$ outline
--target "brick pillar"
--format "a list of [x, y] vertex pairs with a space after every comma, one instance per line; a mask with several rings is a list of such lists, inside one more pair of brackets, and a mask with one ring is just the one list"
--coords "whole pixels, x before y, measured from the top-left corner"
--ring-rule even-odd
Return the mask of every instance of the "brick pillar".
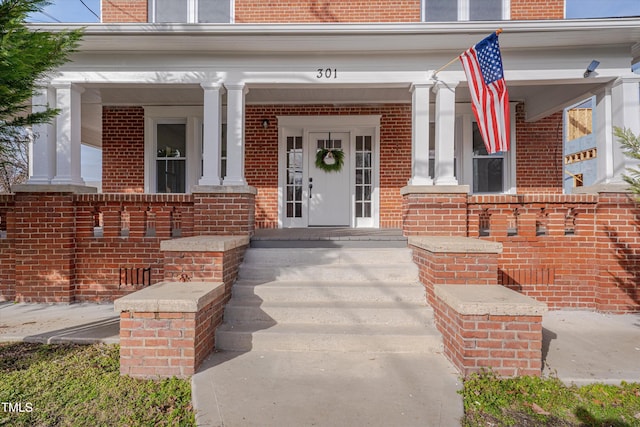
[[599, 192], [599, 198], [596, 210], [596, 236], [599, 250], [598, 255], [600, 272], [597, 284], [596, 307], [598, 311], [619, 313], [632, 312], [640, 312], [640, 285], [638, 281], [640, 274], [640, 264], [637, 259], [637, 255], [640, 251], [640, 204], [634, 200], [634, 195], [617, 186], [609, 185], [604, 190]]
[[74, 193], [80, 189], [87, 191], [95, 190], [84, 187], [65, 185], [45, 186], [26, 185], [17, 187], [15, 198], [15, 297], [16, 301], [47, 303], [60, 302], [69, 303], [74, 301], [75, 271], [75, 208], [73, 198]]
[[257, 193], [255, 187], [243, 186], [195, 186], [193, 190], [194, 206], [194, 235], [253, 235], [255, 228], [255, 197]]
[[403, 198], [402, 209], [402, 227], [404, 236], [427, 235], [452, 236], [467, 236], [467, 207], [469, 186], [444, 186], [408, 186], [401, 189], [401, 194]]

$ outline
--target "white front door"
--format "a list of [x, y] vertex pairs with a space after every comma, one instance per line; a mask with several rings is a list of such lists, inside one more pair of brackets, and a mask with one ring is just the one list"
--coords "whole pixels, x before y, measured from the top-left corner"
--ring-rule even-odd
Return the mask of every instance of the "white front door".
[[[308, 226], [351, 226], [351, 198], [350, 167], [351, 163], [350, 154], [350, 134], [346, 132], [322, 132], [320, 133], [310, 133], [308, 142], [307, 157], [309, 190], [308, 195]], [[319, 160], [322, 164], [336, 165], [336, 157], [342, 153], [342, 166], [337, 170], [328, 171], [316, 165]]]

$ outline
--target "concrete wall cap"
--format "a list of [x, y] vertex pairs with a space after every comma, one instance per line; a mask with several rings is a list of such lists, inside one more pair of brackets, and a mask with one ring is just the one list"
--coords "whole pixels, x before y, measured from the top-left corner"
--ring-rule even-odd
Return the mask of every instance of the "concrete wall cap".
[[257, 188], [250, 186], [241, 186], [232, 185], [234, 186], [214, 185], [196, 185], [191, 188], [192, 193], [195, 194], [201, 193], [208, 194], [248, 194], [257, 195]]
[[161, 282], [115, 300], [114, 309], [115, 313], [126, 312], [183, 312], [196, 313], [217, 298], [224, 294], [224, 283], [218, 282]]
[[434, 293], [437, 298], [462, 315], [493, 315], [516, 316], [539, 316], [548, 311], [547, 305], [500, 285], [434, 285]]
[[502, 253], [503, 247], [501, 243], [482, 240], [475, 238], [456, 236], [408, 236], [408, 244], [428, 251], [434, 253]]
[[223, 252], [247, 245], [251, 242], [249, 236], [194, 236], [160, 241], [160, 250], [174, 252]]
[[470, 194], [470, 185], [409, 185], [401, 188], [400, 192], [402, 196], [410, 194]]
[[97, 187], [72, 184], [21, 184], [19, 185], [15, 185], [11, 188], [14, 193], [25, 193], [29, 192], [36, 193], [87, 193], [97, 193]]

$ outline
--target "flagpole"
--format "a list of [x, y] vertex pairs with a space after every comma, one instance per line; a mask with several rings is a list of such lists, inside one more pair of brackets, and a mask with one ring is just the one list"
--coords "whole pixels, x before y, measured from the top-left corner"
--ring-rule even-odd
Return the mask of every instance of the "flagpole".
[[[447, 68], [454, 63], [459, 60], [460, 55], [458, 55], [450, 61], [435, 71], [433, 73], [431, 77], [433, 80], [439, 72]], [[503, 31], [501, 27], [495, 31], [496, 35], [500, 35]]]

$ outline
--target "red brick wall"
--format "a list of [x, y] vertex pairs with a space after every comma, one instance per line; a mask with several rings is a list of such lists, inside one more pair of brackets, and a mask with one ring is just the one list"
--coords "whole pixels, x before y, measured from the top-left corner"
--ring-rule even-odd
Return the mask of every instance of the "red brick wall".
[[15, 222], [15, 217], [14, 196], [9, 194], [0, 194], [0, 301], [13, 301], [15, 298], [15, 249], [14, 244]]
[[511, 0], [511, 20], [533, 20], [556, 19], [564, 19], [564, 0]]
[[[298, 106], [275, 105], [265, 106], [246, 106], [246, 119], [245, 176], [249, 185], [256, 187], [258, 191], [256, 198], [256, 224], [263, 229], [277, 227], [278, 143], [277, 116], [296, 115], [381, 115], [380, 156], [380, 222], [382, 228], [400, 228], [402, 219], [400, 189], [406, 185], [411, 173], [411, 104], [385, 104], [377, 106], [336, 106], [320, 105]], [[263, 129], [261, 123], [266, 118], [272, 123], [268, 129]]]
[[[501, 284], [547, 304], [550, 309], [570, 308], [585, 309], [595, 309], [595, 290], [598, 285], [598, 252], [594, 241], [595, 231], [595, 212], [597, 197], [592, 195], [519, 195], [469, 196], [469, 220], [485, 213], [491, 216], [491, 236], [482, 238], [502, 243], [503, 249], [499, 262]], [[509, 228], [517, 228], [517, 234], [509, 237], [505, 231]], [[575, 228], [573, 234], [564, 235], [567, 224]], [[478, 237], [478, 231], [470, 228], [470, 237]], [[547, 230], [545, 235], [537, 235], [536, 224], [540, 226], [538, 231]], [[570, 214], [576, 219], [572, 221], [564, 219]], [[492, 230], [496, 225], [501, 232], [496, 233]]]
[[148, 12], [147, 0], [102, 0], [102, 7], [101, 22], [106, 23], [135, 22], [147, 22]]
[[[344, 0], [283, 0], [268, 2], [262, 2], [250, 0], [235, 0], [235, 23], [298, 23], [311, 22], [320, 23], [343, 22], [421, 22], [421, 0], [358, 0], [354, 1]], [[564, 0], [511, 0], [511, 20], [564, 19]], [[108, 23], [123, 22], [148, 22], [148, 9], [146, 0], [102, 0], [102, 22]]]
[[[151, 285], [164, 280], [164, 270], [163, 255], [160, 250], [160, 241], [171, 238], [171, 221], [179, 215], [181, 235], [185, 237], [193, 235], [193, 202], [191, 196], [174, 194], [152, 195], [130, 194], [125, 195], [93, 194], [91, 195], [75, 195], [76, 211], [76, 239], [75, 292], [77, 301], [109, 301], [138, 290], [140, 287], [120, 285], [120, 268], [151, 268]], [[97, 210], [103, 214], [103, 237], [94, 237], [94, 214]], [[121, 236], [121, 216], [123, 211], [127, 212], [130, 218], [130, 228], [128, 236]], [[155, 236], [147, 236], [147, 212], [155, 213]]]
[[261, 22], [282, 23], [292, 23], [309, 22], [322, 23], [345, 22], [419, 22], [421, 14], [420, 5], [420, 0], [308, 0], [281, 0], [274, 2], [262, 2], [251, 0], [235, 0], [235, 21], [239, 23], [257, 23]]
[[563, 136], [562, 111], [533, 123], [524, 122], [525, 112], [523, 104], [519, 104], [516, 110], [516, 137], [517, 143], [516, 168], [517, 172], [516, 183], [518, 193], [563, 193]]
[[103, 107], [102, 136], [102, 192], [107, 193], [144, 193], [144, 109], [140, 107]]

